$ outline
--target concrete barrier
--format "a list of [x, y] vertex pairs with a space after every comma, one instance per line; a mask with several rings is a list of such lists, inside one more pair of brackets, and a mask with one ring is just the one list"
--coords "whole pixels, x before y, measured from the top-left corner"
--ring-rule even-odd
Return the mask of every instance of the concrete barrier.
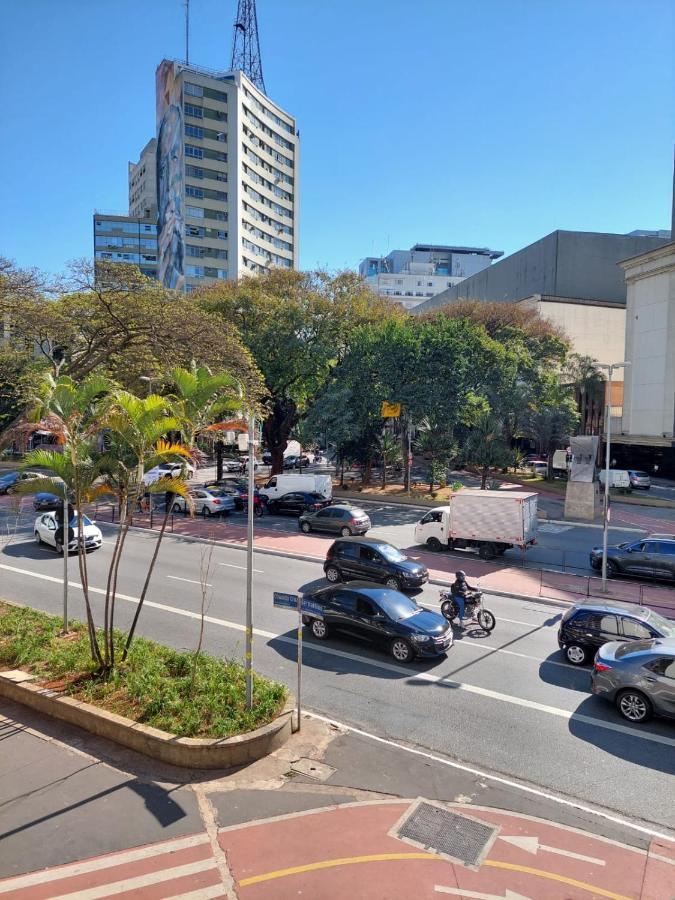
[[32, 683], [33, 676], [19, 670], [0, 672], [0, 696], [28, 706], [37, 711], [61, 720], [165, 763], [193, 769], [221, 769], [251, 763], [269, 754], [284, 744], [291, 735], [294, 698], [289, 697], [280, 715], [272, 722], [245, 734], [221, 739], [183, 738], [150, 727]]

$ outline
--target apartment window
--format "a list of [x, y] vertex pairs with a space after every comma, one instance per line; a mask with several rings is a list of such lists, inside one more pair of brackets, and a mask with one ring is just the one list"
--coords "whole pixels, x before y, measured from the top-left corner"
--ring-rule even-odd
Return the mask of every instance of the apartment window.
[[200, 86], [192, 83], [186, 82], [184, 84], [184, 93], [191, 96], [202, 97], [204, 94], [204, 89]]
[[188, 265], [185, 268], [186, 275], [194, 277], [204, 277], [204, 266]]
[[223, 240], [227, 239], [227, 231], [217, 230], [216, 233], [217, 238]]
[[203, 218], [205, 214], [205, 209], [192, 206], [186, 206], [186, 214], [192, 217]]
[[205, 229], [202, 227], [190, 225], [186, 225], [186, 234], [190, 236], [203, 237], [205, 233]]
[[199, 118], [203, 118], [203, 111], [202, 107], [192, 105], [186, 103], [184, 107], [185, 114], [192, 117]]
[[422, 286], [422, 281], [418, 280], [417, 282], [417, 286], [420, 287]]
[[157, 257], [156, 255], [148, 254], [141, 254], [141, 257], [142, 261], [146, 262], [157, 261]]
[[413, 296], [413, 292], [411, 291], [406, 291], [405, 294], [405, 296]]
[[186, 196], [197, 198], [204, 198], [204, 190], [190, 185], [186, 185], [185, 190]]
[[429, 297], [433, 296], [433, 292], [426, 292], [426, 296]]
[[200, 127], [186, 124], [185, 127], [185, 134], [188, 136], [200, 139], [204, 139], [204, 129]]
[[191, 165], [187, 164], [185, 167], [186, 176], [202, 179], [204, 178], [204, 169]]
[[203, 149], [187, 144], [185, 146], [185, 155], [196, 158], [201, 159], [204, 157], [204, 153]]
[[433, 282], [427, 282], [427, 286], [429, 287], [433, 287]]
[[186, 255], [194, 257], [200, 257], [204, 255], [204, 248], [197, 246], [188, 244], [186, 247]]
[[403, 280], [401, 279], [396, 279], [396, 283], [397, 285], [401, 285], [403, 284]]

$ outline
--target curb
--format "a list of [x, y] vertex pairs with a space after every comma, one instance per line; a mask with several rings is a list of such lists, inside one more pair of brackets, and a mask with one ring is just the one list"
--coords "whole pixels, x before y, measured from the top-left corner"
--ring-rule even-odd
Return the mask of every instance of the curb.
[[295, 698], [289, 696], [281, 713], [273, 722], [245, 734], [223, 739], [183, 738], [142, 724], [32, 683], [33, 676], [19, 670], [0, 672], [0, 696], [4, 697], [61, 720], [165, 763], [191, 769], [223, 769], [250, 763], [268, 755], [283, 745], [291, 736]]

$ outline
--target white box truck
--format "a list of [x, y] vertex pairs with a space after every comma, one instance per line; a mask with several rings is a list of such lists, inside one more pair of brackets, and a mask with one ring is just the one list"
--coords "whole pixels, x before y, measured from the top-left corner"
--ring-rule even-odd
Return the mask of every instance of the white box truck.
[[328, 474], [307, 473], [299, 474], [280, 474], [274, 475], [260, 488], [259, 493], [269, 499], [277, 499], [288, 493], [297, 491], [310, 492], [315, 492], [328, 499], [332, 499], [332, 477]]
[[532, 492], [482, 490], [466, 489], [450, 495], [448, 505], [435, 508], [425, 515], [415, 526], [415, 538], [418, 543], [425, 544], [432, 550], [451, 549], [464, 549], [477, 551], [481, 558], [487, 560], [493, 559], [512, 547], [524, 549], [529, 545], [536, 543], [537, 523], [537, 494]]
[[[609, 485], [610, 489], [617, 489], [626, 491], [630, 491], [631, 487], [629, 472], [626, 470], [609, 469]], [[600, 483], [604, 486], [606, 478], [606, 469], [600, 469], [598, 474]]]

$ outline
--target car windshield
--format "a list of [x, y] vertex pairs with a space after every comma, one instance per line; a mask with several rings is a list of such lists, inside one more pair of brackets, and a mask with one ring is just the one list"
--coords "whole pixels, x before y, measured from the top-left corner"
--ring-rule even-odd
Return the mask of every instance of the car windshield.
[[212, 496], [219, 497], [223, 497], [227, 496], [227, 492], [225, 490], [216, 488], [209, 488], [208, 491]]
[[378, 548], [387, 561], [392, 562], [401, 562], [406, 560], [406, 557], [396, 548], [391, 545], [385, 544], [381, 545], [378, 545]]
[[378, 593], [376, 602], [385, 613], [394, 621], [400, 621], [409, 618], [422, 609], [412, 600], [406, 596], [396, 591], [390, 590], [384, 590]]
[[[69, 522], [69, 526], [73, 528], [77, 528], [77, 517], [78, 516], [74, 515]], [[82, 519], [83, 526], [93, 525], [93, 523], [85, 514]]]
[[649, 610], [645, 616], [645, 621], [651, 626], [661, 633], [665, 637], [675, 637], [675, 625], [664, 617], [653, 611]]
[[643, 471], [633, 470], [632, 474], [637, 477], [645, 477], [643, 478], [649, 477], [647, 473]]
[[644, 651], [649, 650], [654, 646], [655, 640], [635, 640], [623, 644], [615, 651], [615, 659], [621, 659], [626, 656]]

